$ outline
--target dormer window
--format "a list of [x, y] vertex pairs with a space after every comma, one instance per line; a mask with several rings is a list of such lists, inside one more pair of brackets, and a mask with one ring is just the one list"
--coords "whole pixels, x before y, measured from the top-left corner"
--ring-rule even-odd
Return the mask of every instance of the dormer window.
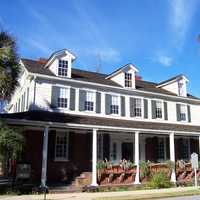
[[184, 87], [184, 83], [179, 81], [178, 84], [178, 92], [179, 96], [184, 96], [185, 94]]
[[125, 87], [132, 87], [132, 74], [130, 73], [125, 73]]
[[68, 73], [68, 61], [64, 60], [59, 60], [58, 71], [58, 75], [60, 76], [67, 77]]

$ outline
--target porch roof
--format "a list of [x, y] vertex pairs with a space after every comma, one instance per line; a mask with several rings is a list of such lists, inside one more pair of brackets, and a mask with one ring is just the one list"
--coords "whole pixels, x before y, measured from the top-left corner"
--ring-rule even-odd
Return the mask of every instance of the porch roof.
[[4, 114], [0, 114], [0, 118], [2, 118], [8, 120], [17, 120], [25, 122], [29, 122], [29, 121], [38, 123], [41, 122], [52, 123], [52, 125], [55, 123], [72, 124], [93, 126], [112, 127], [126, 128], [135, 129], [140, 129], [155, 130], [172, 131], [185, 132], [200, 133], [200, 126], [189, 125], [179, 124], [166, 123], [156, 122], [148, 122], [132, 120], [118, 119], [90, 116], [81, 115], [67, 114], [55, 112], [45, 111], [41, 111], [37, 110], [39, 111], [32, 111], [17, 113]]

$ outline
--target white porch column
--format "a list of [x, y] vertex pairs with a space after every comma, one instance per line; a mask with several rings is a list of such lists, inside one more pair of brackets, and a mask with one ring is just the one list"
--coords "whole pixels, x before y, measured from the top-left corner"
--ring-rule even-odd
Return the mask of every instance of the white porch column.
[[48, 147], [48, 126], [46, 126], [44, 130], [43, 141], [43, 145], [42, 160], [42, 165], [41, 180], [41, 186], [44, 187], [46, 186], [46, 181], [47, 167], [47, 163]]
[[99, 185], [97, 183], [97, 172], [96, 168], [97, 160], [97, 129], [93, 129], [93, 133], [92, 148], [92, 181], [91, 186], [95, 186]]
[[199, 156], [200, 154], [200, 135], [198, 136], [199, 142]]
[[135, 160], [136, 170], [136, 174], [134, 184], [140, 184], [140, 175], [139, 160], [139, 131], [136, 131], [135, 134]]
[[[170, 160], [174, 162], [175, 164], [175, 152], [174, 137], [174, 132], [171, 132], [170, 135]], [[171, 182], [175, 183], [176, 181], [176, 176], [175, 169], [172, 170], [171, 178]]]

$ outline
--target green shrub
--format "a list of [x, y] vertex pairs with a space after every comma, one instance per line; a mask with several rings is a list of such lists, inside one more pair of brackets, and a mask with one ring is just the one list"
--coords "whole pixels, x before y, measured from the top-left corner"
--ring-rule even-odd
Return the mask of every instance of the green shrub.
[[166, 174], [166, 173], [163, 172], [163, 171], [159, 171], [161, 172], [158, 172], [152, 175], [151, 179], [149, 183], [149, 185], [150, 187], [155, 189], [162, 188], [169, 188], [171, 185], [170, 181]]
[[145, 162], [146, 161], [141, 161], [140, 164], [140, 178], [144, 178], [150, 176], [150, 166], [149, 168], [150, 162], [149, 161]]

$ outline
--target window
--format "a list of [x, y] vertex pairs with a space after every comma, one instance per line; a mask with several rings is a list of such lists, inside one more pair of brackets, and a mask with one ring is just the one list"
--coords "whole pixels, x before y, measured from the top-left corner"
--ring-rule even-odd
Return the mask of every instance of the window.
[[166, 159], [165, 158], [165, 148], [164, 141], [165, 143], [165, 138], [158, 138], [157, 151], [157, 159], [160, 160]]
[[125, 87], [132, 87], [132, 74], [130, 73], [125, 73]]
[[156, 101], [156, 110], [155, 115], [156, 113], [156, 118], [162, 118], [162, 102], [160, 101]]
[[183, 139], [182, 140], [180, 147], [180, 158], [186, 160], [189, 158], [189, 140], [185, 138]]
[[68, 159], [68, 143], [69, 137], [68, 133], [56, 133], [56, 137], [55, 152], [55, 160], [61, 160], [59, 161], [66, 160]]
[[179, 96], [184, 96], [184, 83], [180, 81], [178, 83], [178, 92]]
[[27, 88], [27, 92], [26, 95], [27, 93], [26, 102], [26, 108], [28, 111], [29, 107], [29, 88]]
[[58, 103], [58, 107], [61, 108], [68, 108], [68, 104], [69, 90], [68, 88], [59, 88], [59, 92]]
[[113, 114], [119, 114], [119, 97], [117, 96], [112, 96], [111, 99], [110, 113]]
[[85, 109], [87, 111], [94, 111], [94, 107], [95, 93], [90, 91], [87, 91], [86, 94]]
[[137, 117], [141, 117], [142, 115], [142, 100], [138, 98], [135, 98], [134, 101], [134, 116]]
[[59, 60], [58, 73], [59, 76], [64, 76], [65, 78], [68, 74], [68, 61], [64, 60]]
[[180, 121], [186, 121], [186, 115], [187, 109], [186, 105], [180, 105]]

